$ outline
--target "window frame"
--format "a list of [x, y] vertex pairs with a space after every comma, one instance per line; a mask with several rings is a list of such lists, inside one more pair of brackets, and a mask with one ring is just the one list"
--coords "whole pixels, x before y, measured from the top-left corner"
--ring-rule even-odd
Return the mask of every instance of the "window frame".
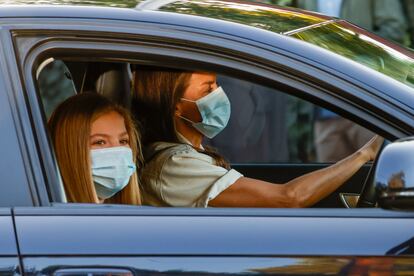
[[[170, 33], [165, 30], [150, 35], [147, 29], [136, 28], [135, 33], [127, 35], [111, 25], [107, 26], [97, 19], [95, 31], [88, 31], [82, 26], [65, 26], [66, 30], [13, 30], [15, 47], [24, 46], [19, 51], [19, 65], [25, 84], [29, 111], [32, 117], [32, 124], [38, 144], [40, 158], [51, 203], [64, 201], [63, 187], [44, 124], [45, 118], [39, 107], [40, 99], [36, 92], [34, 76], [36, 66], [43, 60], [54, 55], [78, 56], [81, 52], [95, 60], [114, 62], [119, 61], [177, 67], [177, 58], [181, 67], [208, 70], [265, 84], [272, 87], [283, 85], [287, 93], [331, 109], [340, 115], [357, 122], [362, 122], [371, 129], [389, 139], [400, 137], [414, 132], [409, 124], [400, 126], [402, 112], [390, 117], [388, 103], [382, 102], [382, 106], [376, 107], [374, 103], [368, 101], [366, 95], [372, 91], [372, 87], [352, 84], [344, 77], [342, 78], [315, 64], [300, 63], [287, 53], [240, 43], [240, 42], [204, 34], [193, 34], [182, 32]], [[198, 42], [193, 47], [186, 46], [187, 40]], [[364, 96], [354, 102], [355, 95], [362, 92]], [[365, 105], [379, 112], [369, 111]], [[134, 21], [133, 26], [140, 25]], [[336, 81], [337, 86], [332, 85]]]

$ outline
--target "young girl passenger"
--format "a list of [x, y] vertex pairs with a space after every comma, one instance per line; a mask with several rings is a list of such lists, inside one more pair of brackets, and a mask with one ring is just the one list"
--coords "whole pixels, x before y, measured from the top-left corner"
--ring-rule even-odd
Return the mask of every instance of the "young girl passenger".
[[68, 99], [58, 106], [49, 120], [48, 125], [64, 185], [68, 202], [81, 203], [114, 203], [140, 205], [141, 201], [138, 179], [136, 171], [136, 165], [141, 166], [142, 161], [139, 136], [129, 112], [123, 108], [96, 93], [91, 92], [79, 94]]

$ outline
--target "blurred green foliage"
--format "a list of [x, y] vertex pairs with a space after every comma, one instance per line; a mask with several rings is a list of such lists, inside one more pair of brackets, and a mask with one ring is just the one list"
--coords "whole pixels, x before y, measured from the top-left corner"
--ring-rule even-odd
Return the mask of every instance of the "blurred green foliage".
[[353, 32], [352, 30], [346, 28], [339, 23], [334, 23], [313, 29], [307, 30], [293, 35], [293, 37], [306, 41], [357, 62], [368, 67], [384, 74], [407, 85], [414, 87], [413, 76], [414, 61], [410, 58], [370, 38], [369, 36]]
[[240, 23], [279, 33], [281, 33], [297, 29], [322, 22], [324, 20], [311, 16], [298, 13], [287, 13], [275, 8], [271, 8], [262, 6], [246, 5], [236, 5], [230, 2], [220, 1], [192, 0], [179, 0], [161, 7], [160, 10], [165, 11], [175, 12], [195, 15], [199, 15], [207, 17]]

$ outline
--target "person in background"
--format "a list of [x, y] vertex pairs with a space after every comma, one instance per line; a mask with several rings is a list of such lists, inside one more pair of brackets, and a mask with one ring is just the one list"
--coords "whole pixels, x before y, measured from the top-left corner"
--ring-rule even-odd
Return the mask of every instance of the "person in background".
[[296, 7], [325, 14], [347, 20], [359, 26], [377, 34], [382, 37], [402, 44], [406, 33], [407, 27], [403, 9], [401, 2], [397, 0], [316, 0], [293, 0], [292, 5]]
[[404, 9], [407, 20], [408, 25], [408, 29], [409, 41], [408, 45], [410, 48], [414, 48], [414, 1], [412, 0], [402, 0], [403, 8]]
[[[404, 12], [405, 11], [409, 22], [412, 26], [414, 13], [414, 0], [389, 0], [258, 0], [254, 2], [291, 6], [299, 8], [322, 13], [331, 16], [345, 19], [385, 38], [403, 44], [407, 44], [406, 32], [407, 28]], [[345, 119], [332, 112], [322, 108], [317, 107], [313, 109], [309, 108], [309, 117], [315, 121], [313, 129], [313, 139], [316, 155], [317, 162], [335, 162], [344, 158], [365, 144], [374, 134], [364, 128]], [[413, 33], [413, 27], [409, 30]], [[291, 114], [288, 116], [293, 116], [296, 114]]]
[[108, 99], [93, 92], [89, 92], [72, 96], [59, 105], [52, 114], [48, 122], [48, 126], [50, 133], [68, 201], [78, 203], [112, 203], [140, 205], [141, 199], [136, 170], [136, 164], [142, 167], [142, 159], [139, 136], [132, 119], [128, 111], [112, 102]]
[[[295, 0], [292, 2], [293, 6], [304, 9], [321, 13], [330, 16], [342, 18], [379, 35], [385, 38], [403, 44], [407, 28], [401, 2], [397, 0]], [[358, 125], [341, 117], [334, 113], [323, 108], [317, 107], [314, 113], [315, 126], [314, 127], [314, 139], [317, 161], [322, 162], [335, 162], [347, 156], [362, 146], [373, 137], [373, 133]]]

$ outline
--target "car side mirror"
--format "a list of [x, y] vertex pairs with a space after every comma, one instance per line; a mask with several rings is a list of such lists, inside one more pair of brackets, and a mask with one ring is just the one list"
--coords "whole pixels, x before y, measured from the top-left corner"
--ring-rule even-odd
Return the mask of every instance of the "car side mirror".
[[402, 139], [388, 145], [384, 148], [379, 157], [375, 173], [374, 180], [378, 202], [379, 206], [385, 209], [414, 210], [414, 137]]

